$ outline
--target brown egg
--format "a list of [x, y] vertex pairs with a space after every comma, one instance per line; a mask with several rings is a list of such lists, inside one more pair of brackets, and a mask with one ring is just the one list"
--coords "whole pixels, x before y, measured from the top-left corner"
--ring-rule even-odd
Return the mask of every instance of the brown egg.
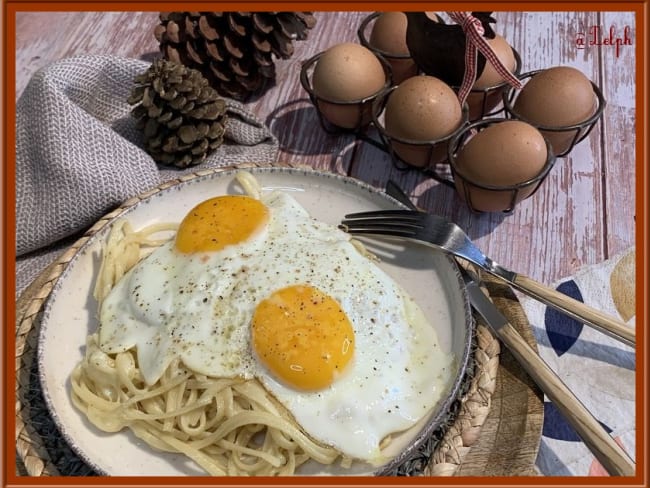
[[461, 106], [455, 92], [445, 83], [437, 78], [430, 76], [416, 76], [405, 81], [392, 92], [386, 104], [385, 119], [386, 129], [389, 134], [398, 138], [421, 141], [433, 140], [448, 136], [459, 126], [462, 116]]
[[597, 99], [590, 81], [582, 72], [572, 67], [564, 66], [559, 66], [546, 69], [532, 76], [519, 93], [515, 101], [513, 108], [514, 115], [538, 127], [551, 144], [555, 154], [561, 154], [568, 150], [576, 132], [575, 130], [557, 131], [546, 131], [542, 128], [552, 128], [557, 129], [581, 123], [593, 115], [597, 107]]
[[[495, 88], [504, 82], [503, 78], [496, 70], [491, 63], [486, 62], [484, 69], [473, 85], [473, 90], [477, 90], [468, 94], [467, 101], [469, 108], [469, 116], [470, 120], [477, 120], [489, 113], [502, 102], [502, 94], [506, 90], [508, 85], [499, 88]], [[496, 34], [494, 39], [487, 39], [488, 44], [490, 45], [499, 59], [510, 72], [514, 72], [516, 65], [516, 60], [512, 48], [502, 36]]]
[[[493, 50], [497, 57], [507, 69], [511, 72], [515, 69], [516, 61], [512, 48], [506, 40], [501, 36], [496, 33], [494, 39], [485, 39]], [[491, 63], [487, 61], [481, 74], [475, 82], [473, 87], [479, 89], [483, 89], [495, 86], [500, 84], [504, 81], [503, 77], [499, 74]]]
[[540, 175], [545, 166], [548, 154], [545, 141], [541, 133], [531, 125], [521, 121], [505, 120], [488, 126], [469, 139], [457, 152], [453, 165], [455, 174], [454, 179], [458, 193], [474, 210], [490, 212], [509, 211], [514, 204], [530, 196], [540, 182], [535, 182], [520, 189], [516, 194], [509, 188], [526, 182]]
[[438, 162], [446, 156], [446, 143], [435, 158], [431, 159], [430, 145], [414, 145], [407, 142], [426, 142], [442, 139], [451, 135], [462, 123], [462, 110], [456, 94], [447, 84], [437, 78], [430, 76], [416, 76], [406, 80], [390, 93], [384, 112], [385, 129], [389, 137], [405, 140], [405, 142], [391, 140], [395, 152], [407, 163], [421, 167], [431, 163]]
[[362, 107], [361, 103], [351, 104], [346, 102], [360, 101], [378, 94], [386, 84], [387, 80], [386, 72], [378, 58], [368, 49], [358, 44], [352, 43], [343, 43], [334, 46], [325, 51], [317, 61], [312, 76], [313, 91], [318, 99], [318, 107], [324, 117], [335, 125], [345, 128], [355, 128], [368, 123], [370, 119], [368, 107]]
[[432, 11], [424, 11], [425, 15], [431, 20], [437, 23], [441, 22], [441, 19], [437, 13]]
[[418, 70], [417, 66], [411, 57], [406, 41], [407, 17], [403, 12], [382, 12], [376, 19], [373, 24], [368, 42], [372, 49], [376, 49], [383, 55], [391, 66], [393, 83], [398, 84], [408, 78], [417, 74]]
[[397, 54], [410, 54], [406, 41], [407, 17], [403, 12], [383, 12], [378, 16], [373, 24], [369, 40], [371, 46], [388, 53]]
[[327, 49], [317, 61], [313, 75], [313, 83], [314, 91], [318, 96], [331, 101], [352, 101], [362, 99], [378, 92], [383, 86], [386, 80], [384, 69], [378, 59], [370, 50], [359, 44], [351, 43], [342, 43]]

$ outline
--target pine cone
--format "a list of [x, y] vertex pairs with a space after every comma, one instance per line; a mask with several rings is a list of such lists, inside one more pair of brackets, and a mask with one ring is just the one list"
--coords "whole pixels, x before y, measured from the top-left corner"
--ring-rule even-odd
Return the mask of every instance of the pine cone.
[[137, 119], [137, 125], [143, 132], [146, 151], [158, 162], [183, 168], [199, 164], [214, 150], [222, 144], [225, 130], [226, 116], [226, 103], [209, 84], [208, 80], [198, 71], [170, 61], [159, 59], [152, 64], [147, 71], [137, 76], [128, 103], [135, 106], [130, 113]]
[[317, 22], [311, 12], [172, 12], [160, 14], [160, 22], [154, 32], [164, 58], [184, 64], [200, 71], [221, 94], [238, 100], [245, 100], [252, 94], [261, 92], [272, 85], [276, 76], [274, 58], [288, 59], [294, 52], [293, 40], [305, 40], [309, 31]]

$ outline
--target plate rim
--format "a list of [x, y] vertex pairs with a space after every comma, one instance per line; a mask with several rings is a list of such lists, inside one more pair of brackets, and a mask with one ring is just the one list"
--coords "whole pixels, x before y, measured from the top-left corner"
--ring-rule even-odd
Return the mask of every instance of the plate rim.
[[[51, 286], [40, 307], [41, 319], [37, 336], [37, 350], [36, 359], [38, 370], [38, 379], [48, 412], [64, 440], [80, 459], [101, 476], [113, 476], [96, 463], [78, 444], [65, 427], [56, 410], [41, 367], [44, 360], [41, 345], [47, 330], [43, 325], [53, 305], [55, 292], [61, 287], [65, 277], [72, 266], [94, 242], [95, 237], [124, 215], [161, 193], [197, 180], [208, 179], [220, 173], [228, 173], [244, 170], [278, 172], [300, 172], [314, 176], [338, 179], [374, 194], [378, 194], [398, 207], [406, 208], [403, 204], [388, 194], [383, 190], [364, 181], [345, 174], [314, 168], [308, 165], [291, 163], [241, 163], [209, 168], [185, 174], [177, 178], [171, 179], [126, 200], [113, 210], [103, 215], [89, 228], [58, 258], [47, 269], [51, 269]], [[467, 335], [459, 368], [447, 396], [440, 405], [437, 412], [427, 423], [424, 429], [418, 432], [411, 443], [389, 462], [373, 471], [370, 475], [379, 476], [388, 475], [413, 455], [440, 426], [440, 421], [457, 398], [461, 387], [468, 374], [476, 329], [476, 325], [466, 289], [455, 259], [446, 254], [441, 253], [451, 266], [455, 274], [463, 305]]]

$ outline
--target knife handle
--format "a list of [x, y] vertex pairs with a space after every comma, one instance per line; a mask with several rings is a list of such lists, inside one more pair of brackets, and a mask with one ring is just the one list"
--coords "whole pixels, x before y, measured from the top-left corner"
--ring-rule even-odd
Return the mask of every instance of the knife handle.
[[539, 283], [531, 278], [517, 274], [513, 280], [509, 280], [513, 286], [524, 293], [556, 309], [581, 322], [585, 323], [610, 336], [630, 346], [634, 347], [636, 343], [635, 330], [627, 325], [622, 321], [610, 316], [564, 294]]
[[631, 476], [635, 475], [635, 463], [623, 449], [614, 440], [538, 354], [508, 322], [496, 332], [499, 337], [509, 349], [529, 375], [562, 413], [597, 459], [611, 475]]

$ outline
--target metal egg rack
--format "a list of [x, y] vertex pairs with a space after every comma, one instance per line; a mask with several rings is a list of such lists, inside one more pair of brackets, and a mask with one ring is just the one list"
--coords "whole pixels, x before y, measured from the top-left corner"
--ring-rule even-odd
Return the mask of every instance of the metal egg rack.
[[491, 118], [476, 121], [468, 125], [450, 141], [448, 148], [448, 160], [455, 187], [471, 210], [477, 212], [488, 211], [477, 202], [481, 195], [490, 194], [494, 196], [495, 201], [508, 202], [502, 204], [500, 208], [489, 210], [511, 213], [518, 202], [533, 195], [539, 188], [548, 175], [555, 163], [556, 157], [548, 140], [544, 139], [546, 146], [546, 159], [538, 173], [525, 181], [510, 185], [490, 185], [475, 180], [458, 166], [456, 158], [458, 152], [469, 139], [489, 126], [511, 120], [507, 118]]
[[[558, 157], [563, 157], [569, 154], [575, 146], [587, 137], [591, 132], [598, 121], [602, 116], [606, 105], [606, 101], [600, 88], [592, 81], [590, 81], [595, 96], [597, 100], [597, 105], [593, 114], [585, 120], [579, 123], [558, 127], [554, 127], [536, 124], [517, 113], [515, 107], [516, 97], [520, 91], [512, 87], [504, 94], [503, 98], [506, 116], [510, 118], [520, 120], [528, 123], [534, 126], [544, 134], [557, 135], [564, 134], [568, 136], [561, 150], [556, 151]], [[541, 69], [527, 72], [517, 77], [523, 82], [529, 80], [542, 71]]]
[[[537, 190], [552, 168], [557, 158], [567, 156], [575, 146], [589, 135], [602, 116], [606, 102], [600, 89], [595, 83], [591, 82], [598, 104], [595, 112], [583, 122], [569, 126], [556, 128], [531, 124], [540, 130], [546, 141], [548, 152], [547, 161], [539, 174], [530, 180], [506, 187], [491, 187], [471, 180], [454, 166], [455, 153], [469, 137], [487, 126], [502, 120], [515, 119], [530, 123], [516, 113], [513, 107], [518, 91], [505, 82], [487, 88], [471, 90], [468, 98], [472, 103], [466, 102], [462, 108], [461, 124], [449, 135], [440, 139], [425, 141], [417, 141], [398, 138], [387, 133], [381, 118], [389, 95], [399, 85], [393, 82], [393, 72], [390, 61], [409, 59], [408, 55], [393, 55], [371, 47], [365, 33], [368, 27], [379, 16], [379, 11], [367, 16], [360, 25], [357, 32], [361, 44], [372, 51], [381, 63], [386, 75], [386, 82], [379, 92], [362, 99], [345, 102], [330, 100], [320, 97], [314, 92], [312, 78], [314, 67], [324, 52], [320, 52], [302, 63], [299, 80], [317, 111], [320, 125], [329, 134], [352, 134], [357, 139], [372, 145], [389, 154], [394, 168], [403, 171], [417, 171], [458, 191], [455, 180], [462, 179], [462, 196], [472, 211], [482, 212], [472, 204], [471, 187], [486, 191], [509, 192], [510, 200], [503, 213], [511, 213], [519, 200], [523, 190], [536, 185], [531, 195]], [[356, 113], [355, 123], [344, 127], [334, 123], [325, 116], [321, 108], [325, 104], [345, 108], [351, 107]], [[572, 132], [573, 134], [566, 150], [554, 152], [545, 133]], [[513, 74], [523, 82], [543, 70], [536, 70], [521, 74], [522, 61], [518, 52], [513, 48], [515, 63]], [[405, 157], [404, 148], [411, 149], [410, 154], [419, 153], [416, 159]], [[457, 94], [459, 86], [451, 86]], [[371, 132], [376, 129], [376, 137]]]

